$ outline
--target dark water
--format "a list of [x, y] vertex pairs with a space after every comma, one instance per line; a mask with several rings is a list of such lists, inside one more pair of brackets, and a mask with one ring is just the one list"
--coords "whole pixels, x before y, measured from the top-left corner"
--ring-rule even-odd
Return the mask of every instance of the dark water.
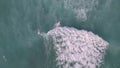
[[[92, 32], [99, 35], [100, 36], [104, 39], [109, 42], [109, 47], [105, 56], [104, 63], [101, 67], [102, 68], [120, 68], [120, 59], [119, 61], [120, 53], [120, 26], [120, 1], [118, 0], [95, 0], [98, 2], [94, 2], [94, 0], [88, 1], [90, 0], [74, 0], [76, 1], [69, 0], [0, 0], [0, 68], [53, 68], [53, 67], [55, 63], [50, 60], [54, 59], [54, 54], [49, 57], [49, 61], [46, 53], [48, 53], [45, 46], [43, 41], [45, 41], [43, 37], [37, 34], [37, 31], [46, 32], [52, 29], [55, 23], [56, 22], [60, 21], [62, 26], [70, 26], [74, 27], [78, 29], [84, 29]], [[66, 2], [64, 1], [69, 1], [70, 3], [66, 4]], [[83, 9], [79, 13], [78, 9]], [[54, 51], [50, 52], [54, 53]]]

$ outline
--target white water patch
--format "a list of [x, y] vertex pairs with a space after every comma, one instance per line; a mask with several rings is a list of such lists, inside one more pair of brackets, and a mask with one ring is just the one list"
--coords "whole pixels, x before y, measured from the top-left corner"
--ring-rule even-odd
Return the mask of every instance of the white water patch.
[[93, 10], [94, 9], [96, 8], [94, 7], [98, 5], [98, 0], [64, 0], [64, 7], [67, 9], [72, 9], [72, 11], [76, 14], [76, 18], [83, 21], [87, 20], [87, 13]]
[[39, 29], [37, 32], [37, 34], [45, 38], [45, 40], [48, 36], [47, 37], [46, 33], [42, 32], [41, 33]]
[[56, 52], [57, 57], [56, 58], [58, 68], [98, 68], [101, 64], [103, 61], [104, 56], [105, 52], [105, 51], [107, 48], [108, 43], [101, 38], [99, 36], [85, 30], [78, 30], [74, 28], [68, 27], [57, 27], [53, 29], [49, 31], [48, 31], [47, 35], [52, 37], [53, 39], [54, 48]]

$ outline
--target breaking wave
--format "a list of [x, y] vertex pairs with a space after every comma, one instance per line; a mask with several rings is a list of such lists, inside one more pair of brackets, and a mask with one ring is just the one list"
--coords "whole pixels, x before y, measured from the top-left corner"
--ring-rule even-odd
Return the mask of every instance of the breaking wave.
[[[106, 48], [107, 48], [108, 43], [101, 38], [99, 36], [85, 30], [80, 30], [70, 27], [57, 27], [53, 29], [47, 32], [49, 33], [45, 34], [50, 37], [52, 37], [53, 41], [53, 46], [54, 44], [53, 49], [54, 49], [56, 54], [56, 58], [55, 59], [57, 68], [99, 68], [101, 64], [103, 61], [104, 56]], [[48, 46], [49, 46], [48, 42], [47, 45]]]

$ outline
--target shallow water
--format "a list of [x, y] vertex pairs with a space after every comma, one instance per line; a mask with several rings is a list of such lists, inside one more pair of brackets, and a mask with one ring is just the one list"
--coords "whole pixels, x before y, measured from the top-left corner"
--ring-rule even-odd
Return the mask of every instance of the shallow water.
[[[43, 36], [37, 35], [38, 31], [39, 31], [43, 33], [47, 33], [49, 30], [53, 29], [55, 23], [59, 21], [61, 22], [61, 26], [67, 26], [76, 28], [80, 30], [81, 29], [91, 31], [101, 37], [109, 43], [109, 46], [106, 52], [104, 63], [101, 67], [102, 68], [120, 68], [120, 59], [119, 61], [120, 53], [120, 26], [120, 6], [120, 1], [118, 0], [73, 0], [75, 1], [69, 0], [19, 0], [0, 0], [0, 68], [54, 68], [54, 66], [55, 62], [51, 61], [55, 59], [54, 55], [54, 51], [49, 52], [47, 52], [53, 48], [51, 48], [44, 45], [44, 41], [46, 41]], [[53, 46], [52, 42], [50, 45]], [[53, 41], [48, 40], [51, 42]], [[47, 56], [49, 55], [50, 57]]]

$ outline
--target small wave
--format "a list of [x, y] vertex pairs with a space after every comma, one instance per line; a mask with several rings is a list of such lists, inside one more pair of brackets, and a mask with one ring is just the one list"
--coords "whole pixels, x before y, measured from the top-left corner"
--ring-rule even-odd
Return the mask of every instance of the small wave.
[[103, 61], [104, 56], [105, 52], [105, 51], [107, 48], [108, 43], [105, 41], [100, 37], [99, 36], [85, 30], [80, 30], [70, 27], [58, 27], [53, 29], [49, 31], [48, 31], [47, 35], [51, 36], [53, 39], [54, 48], [56, 52], [57, 57], [56, 58], [58, 68], [98, 68], [101, 64]]

